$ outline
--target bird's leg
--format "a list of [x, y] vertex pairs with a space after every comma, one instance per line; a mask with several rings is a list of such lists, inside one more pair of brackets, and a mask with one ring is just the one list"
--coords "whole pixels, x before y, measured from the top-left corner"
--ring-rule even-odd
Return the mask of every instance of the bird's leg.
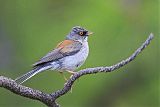
[[60, 73], [63, 77], [65, 81], [68, 81], [68, 79], [67, 79], [62, 71], [60, 71]]
[[[71, 74], [71, 76], [70, 77], [74, 75], [76, 72], [67, 70], [67, 72]], [[72, 93], [72, 87], [73, 87], [72, 85], [70, 92]]]
[[67, 70], [67, 72], [73, 75], [77, 72]]
[[[60, 73], [63, 77], [65, 81], [65, 85], [64, 83], [65, 86], [68, 80], [65, 76], [63, 72], [61, 70]], [[71, 91], [70, 91], [72, 94], [72, 88], [71, 86]]]

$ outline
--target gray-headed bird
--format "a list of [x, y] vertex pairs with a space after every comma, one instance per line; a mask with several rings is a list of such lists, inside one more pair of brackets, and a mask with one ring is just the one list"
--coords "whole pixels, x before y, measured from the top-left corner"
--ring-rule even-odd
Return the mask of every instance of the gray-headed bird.
[[37, 62], [34, 64], [33, 65], [33, 70], [21, 76], [14, 80], [19, 84], [21, 84], [35, 75], [41, 72], [49, 69], [52, 70], [57, 70], [63, 73], [63, 71], [66, 71], [72, 74], [74, 74], [76, 69], [80, 67], [85, 61], [88, 56], [89, 52], [88, 40], [88, 36], [92, 34], [92, 32], [90, 32], [87, 30], [79, 26], [75, 26], [77, 27], [73, 27], [71, 31], [66, 37], [66, 39], [58, 44], [56, 48], [47, 54], [43, 57]]

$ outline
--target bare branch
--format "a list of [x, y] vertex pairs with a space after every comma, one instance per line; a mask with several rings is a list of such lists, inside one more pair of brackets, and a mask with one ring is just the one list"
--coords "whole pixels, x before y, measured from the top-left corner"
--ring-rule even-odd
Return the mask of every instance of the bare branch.
[[0, 76], [0, 87], [6, 88], [7, 89], [14, 93], [19, 95], [25, 97], [36, 100], [38, 100], [49, 106], [53, 105], [53, 102], [55, 106], [56, 105], [58, 104], [55, 104], [55, 101], [51, 100], [53, 99], [50, 95], [38, 90], [37, 90], [24, 86], [18, 84], [13, 80], [9, 78], [2, 76]]
[[79, 78], [84, 75], [91, 74], [99, 73], [104, 72], [111, 72], [122, 67], [130, 62], [135, 59], [138, 54], [149, 45], [149, 44], [153, 38], [153, 34], [151, 33], [147, 39], [132, 55], [126, 59], [116, 64], [111, 66], [90, 68], [84, 69], [77, 72], [73, 75], [70, 78], [65, 84], [63, 88], [53, 93], [49, 94], [45, 93], [41, 91], [30, 88], [25, 86], [19, 85], [13, 80], [9, 78], [2, 76], [0, 76], [0, 87], [2, 87], [9, 90], [14, 93], [21, 96], [29, 98], [34, 100], [38, 100], [43, 103], [47, 105], [49, 107], [58, 107], [60, 106], [56, 103], [56, 99], [62, 96], [68, 92], [71, 88], [74, 82]]

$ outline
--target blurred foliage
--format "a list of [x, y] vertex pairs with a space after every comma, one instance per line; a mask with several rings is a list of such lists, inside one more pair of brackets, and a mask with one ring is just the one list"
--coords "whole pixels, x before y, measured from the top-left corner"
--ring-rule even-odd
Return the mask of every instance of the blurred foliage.
[[[127, 57], [146, 39], [150, 32], [155, 33], [155, 38], [149, 47], [145, 50], [132, 62], [126, 66], [112, 73], [91, 75], [85, 76], [81, 78], [74, 84], [72, 93], [69, 93], [57, 100], [63, 107], [107, 107], [156, 107], [160, 106], [159, 98], [160, 86], [158, 82], [159, 80], [159, 50], [160, 50], [158, 42], [160, 40], [159, 35], [159, 4], [158, 0], [96, 0], [43, 0], [0, 0], [0, 74], [8, 77], [15, 78], [30, 70], [31, 68], [31, 64], [51, 50], [60, 41], [64, 39], [64, 38], [73, 26], [78, 25], [82, 26], [95, 33], [89, 38], [90, 54], [85, 64], [80, 69], [88, 67], [107, 66], [111, 65]], [[37, 75], [25, 83], [24, 85], [50, 93], [63, 87], [64, 81], [58, 72], [47, 71]], [[43, 107], [43, 105], [37, 101], [30, 100], [16, 95], [3, 89], [0, 89], [0, 106], [3, 107]], [[69, 74], [65, 74], [69, 77]]]

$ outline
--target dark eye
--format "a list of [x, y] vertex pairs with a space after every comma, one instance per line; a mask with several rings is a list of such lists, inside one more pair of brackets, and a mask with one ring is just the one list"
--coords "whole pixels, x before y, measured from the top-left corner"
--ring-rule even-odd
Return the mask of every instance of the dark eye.
[[83, 36], [81, 35], [85, 34], [81, 31], [80, 33], [79, 31], [79, 35]]

